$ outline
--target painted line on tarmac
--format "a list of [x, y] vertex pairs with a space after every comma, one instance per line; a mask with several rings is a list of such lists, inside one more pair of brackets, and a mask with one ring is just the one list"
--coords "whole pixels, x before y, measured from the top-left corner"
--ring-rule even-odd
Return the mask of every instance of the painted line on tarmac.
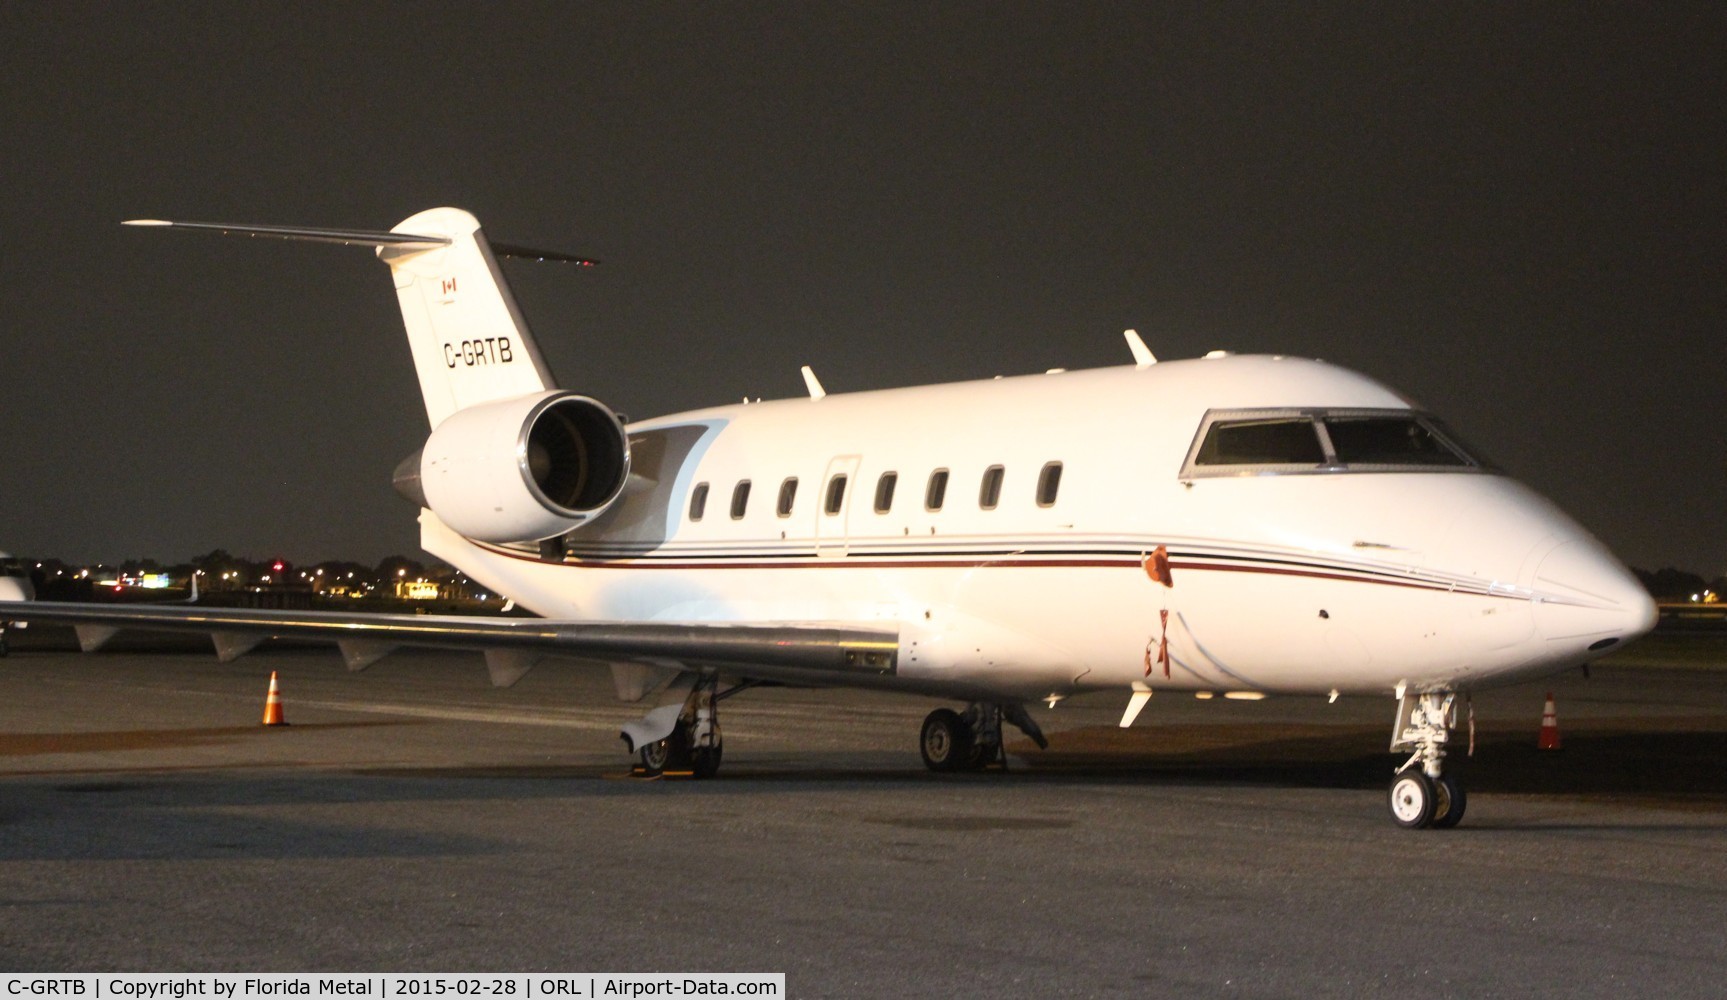
[[617, 731], [620, 723], [543, 715], [526, 712], [475, 708], [450, 708], [375, 702], [296, 700], [286, 702], [286, 707], [296, 709], [303, 708], [445, 720], [511, 724], [598, 731]]

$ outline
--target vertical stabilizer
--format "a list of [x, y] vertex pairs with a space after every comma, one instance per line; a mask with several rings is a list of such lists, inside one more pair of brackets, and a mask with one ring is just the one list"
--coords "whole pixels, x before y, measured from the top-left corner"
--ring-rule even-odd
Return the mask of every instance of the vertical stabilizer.
[[516, 397], [556, 387], [476, 218], [463, 210], [444, 207], [420, 212], [396, 226], [393, 232], [446, 238], [447, 244], [408, 243], [378, 246], [377, 255], [390, 266], [430, 425], [435, 427], [456, 410], [499, 399]]

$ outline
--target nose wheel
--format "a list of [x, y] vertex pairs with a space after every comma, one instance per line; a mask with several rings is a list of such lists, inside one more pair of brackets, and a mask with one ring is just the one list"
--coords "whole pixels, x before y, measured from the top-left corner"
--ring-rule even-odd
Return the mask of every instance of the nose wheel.
[[1400, 699], [1391, 750], [1409, 750], [1413, 753], [1394, 776], [1390, 785], [1388, 803], [1393, 821], [1405, 829], [1448, 828], [1456, 826], [1463, 816], [1467, 801], [1465, 791], [1456, 777], [1444, 772], [1445, 747], [1455, 720], [1455, 694], [1448, 692], [1406, 693]]

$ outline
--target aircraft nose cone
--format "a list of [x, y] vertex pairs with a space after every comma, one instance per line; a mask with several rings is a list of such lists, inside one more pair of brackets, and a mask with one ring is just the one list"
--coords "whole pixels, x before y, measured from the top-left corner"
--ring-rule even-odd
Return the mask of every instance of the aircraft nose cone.
[[1554, 548], [1541, 560], [1532, 583], [1535, 594], [1534, 619], [1538, 632], [1549, 641], [1582, 642], [1587, 650], [1604, 649], [1647, 633], [1656, 624], [1657, 606], [1640, 582], [1603, 547], [1589, 539], [1573, 539]]

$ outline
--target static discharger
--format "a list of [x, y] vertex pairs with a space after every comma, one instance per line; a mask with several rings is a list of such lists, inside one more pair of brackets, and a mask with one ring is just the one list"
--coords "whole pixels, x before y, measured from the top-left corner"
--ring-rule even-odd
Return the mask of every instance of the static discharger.
[[283, 726], [287, 725], [283, 712], [278, 683], [277, 673], [272, 670], [262, 722], [263, 726]]

